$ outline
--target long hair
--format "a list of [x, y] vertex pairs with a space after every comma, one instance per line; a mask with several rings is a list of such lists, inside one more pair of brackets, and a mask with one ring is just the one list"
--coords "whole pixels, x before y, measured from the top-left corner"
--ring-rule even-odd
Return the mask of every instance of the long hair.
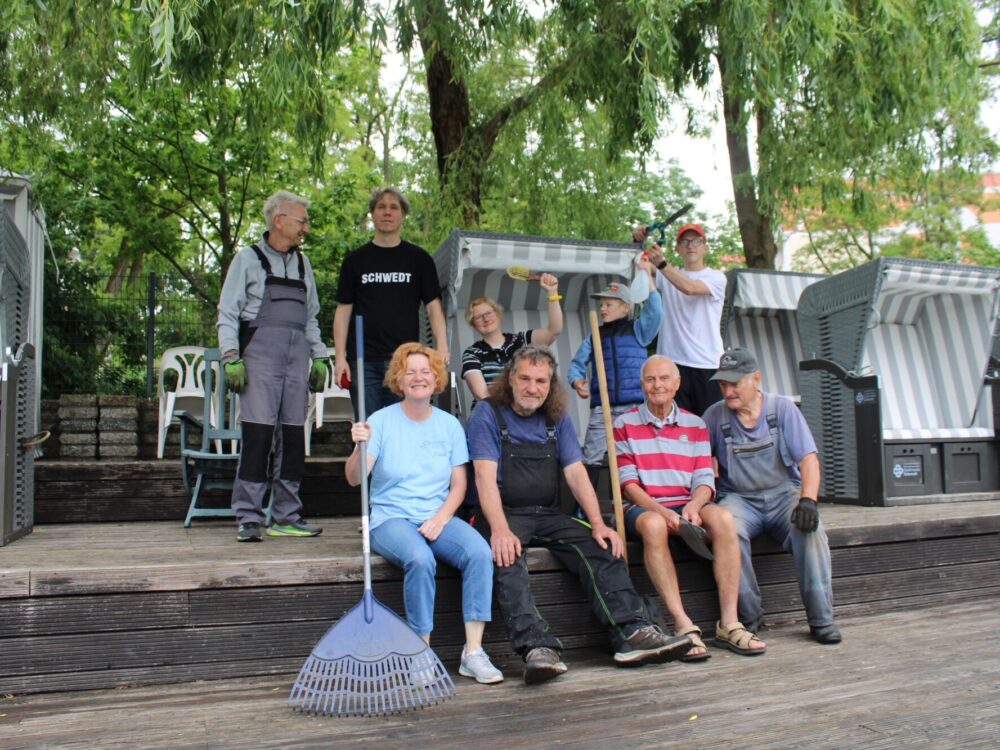
[[510, 381], [520, 362], [527, 361], [534, 365], [545, 363], [550, 367], [550, 385], [547, 397], [538, 411], [545, 417], [554, 422], [561, 418], [567, 410], [567, 399], [566, 392], [557, 375], [557, 363], [549, 348], [544, 346], [527, 345], [516, 352], [499, 377], [490, 384], [490, 400], [502, 405], [513, 407], [514, 401], [514, 390]]
[[385, 374], [383, 383], [394, 394], [398, 396], [403, 395], [400, 385], [401, 380], [407, 369], [407, 360], [410, 355], [422, 355], [427, 357], [435, 379], [434, 394], [441, 394], [450, 381], [445, 368], [443, 357], [435, 350], [422, 344], [414, 342], [409, 342], [400, 345], [395, 351]]

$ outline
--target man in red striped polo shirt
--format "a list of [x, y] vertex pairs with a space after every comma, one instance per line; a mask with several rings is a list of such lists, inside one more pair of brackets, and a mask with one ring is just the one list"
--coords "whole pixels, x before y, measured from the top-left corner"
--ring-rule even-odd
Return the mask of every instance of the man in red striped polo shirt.
[[645, 568], [672, 618], [678, 635], [688, 635], [696, 645], [681, 660], [700, 661], [711, 657], [701, 638], [702, 632], [685, 611], [668, 542], [670, 535], [698, 535], [701, 528], [712, 547], [713, 566], [719, 594], [720, 619], [716, 626], [715, 643], [743, 655], [763, 655], [767, 645], [738, 622], [737, 607], [740, 572], [740, 548], [732, 513], [712, 502], [715, 492], [709, 432], [701, 418], [678, 407], [673, 399], [681, 384], [677, 365], [665, 356], [655, 355], [646, 360], [640, 373], [645, 402], [621, 415], [613, 424], [622, 493], [627, 504], [625, 517], [627, 533], [643, 539]]

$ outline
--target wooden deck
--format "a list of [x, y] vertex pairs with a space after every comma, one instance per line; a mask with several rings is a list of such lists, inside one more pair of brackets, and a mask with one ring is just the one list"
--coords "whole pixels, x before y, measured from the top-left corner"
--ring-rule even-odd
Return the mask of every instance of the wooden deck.
[[[157, 684], [203, 679], [294, 673], [325, 629], [360, 599], [360, 542], [356, 518], [317, 519], [327, 530], [317, 539], [270, 539], [255, 545], [237, 544], [232, 523], [204, 522], [185, 530], [179, 521], [125, 523], [40, 525], [32, 534], [0, 550], [0, 695]], [[907, 611], [921, 607], [1000, 598], [1000, 501], [889, 508], [823, 505], [833, 556], [835, 600], [838, 617]], [[531, 550], [528, 561], [539, 606], [568, 649], [602, 647], [606, 642], [575, 581], [543, 550]], [[755, 558], [770, 623], [800, 622], [803, 616], [790, 558], [771, 544], [755, 545]], [[718, 616], [710, 565], [683, 552], [677, 560], [688, 613], [705, 628]], [[461, 644], [460, 585], [453, 571], [441, 568], [434, 641], [447, 651]], [[400, 570], [377, 558], [373, 570], [376, 596], [398, 612], [403, 612]], [[495, 622], [488, 627], [485, 641], [496, 656], [509, 658], [503, 626]], [[631, 552], [633, 578], [641, 592], [652, 592], [637, 546]], [[958, 632], [952, 647], [964, 649]]]
[[1000, 651], [995, 646], [995, 599], [839, 619], [846, 640], [838, 646], [819, 646], [805, 638], [799, 625], [768, 629], [769, 653], [750, 659], [712, 648], [713, 657], [705, 664], [672, 664], [625, 671], [609, 665], [605, 656], [588, 650], [570, 653], [570, 672], [556, 681], [533, 687], [523, 685], [517, 664], [503, 663], [508, 680], [497, 686], [480, 686], [455, 675], [459, 693], [446, 704], [383, 719], [321, 719], [296, 715], [285, 706], [292, 680], [287, 676], [221, 680], [178, 685], [0, 698], [0, 749], [54, 748], [143, 750], [170, 749], [385, 747], [572, 748], [736, 748], [869, 750], [907, 748], [979, 750], [1000, 747]]

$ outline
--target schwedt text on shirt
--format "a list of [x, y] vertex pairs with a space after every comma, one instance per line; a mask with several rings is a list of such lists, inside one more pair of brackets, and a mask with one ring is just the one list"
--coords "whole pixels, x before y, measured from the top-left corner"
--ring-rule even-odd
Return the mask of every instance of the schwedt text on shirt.
[[412, 274], [407, 272], [374, 272], [362, 274], [361, 279], [361, 284], [380, 283], [409, 283], [411, 278]]

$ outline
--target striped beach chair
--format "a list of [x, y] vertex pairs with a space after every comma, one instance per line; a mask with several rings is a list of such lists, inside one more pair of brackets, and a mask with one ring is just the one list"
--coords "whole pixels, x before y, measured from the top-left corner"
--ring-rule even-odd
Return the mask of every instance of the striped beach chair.
[[1000, 490], [992, 385], [987, 383], [1000, 303], [1000, 269], [995, 269], [882, 257], [865, 265], [815, 283], [803, 291], [797, 314], [805, 360], [800, 377], [803, 410], [818, 442], [824, 469], [823, 495], [829, 499], [869, 505], [891, 505], [949, 499], [958, 494], [983, 495]]
[[744, 347], [754, 353], [761, 368], [763, 390], [787, 396], [799, 403], [798, 364], [802, 359], [797, 320], [797, 309], [800, 296], [805, 288], [826, 276], [819, 274], [798, 273], [751, 269], [734, 269], [727, 272], [727, 288], [721, 323], [722, 338], [726, 348]]
[[[446, 314], [452, 370], [460, 374], [462, 352], [479, 337], [463, 318], [469, 300], [479, 296], [492, 296], [504, 309], [502, 327], [504, 331], [518, 331], [544, 327], [548, 297], [537, 282], [519, 282], [507, 276], [506, 269], [512, 265], [528, 266], [533, 272], [548, 272], [558, 275], [565, 321], [563, 332], [552, 348], [560, 367], [558, 375], [564, 387], [567, 368], [582, 340], [590, 335], [588, 315], [594, 307], [589, 295], [601, 291], [611, 282], [629, 282], [638, 246], [631, 244], [509, 235], [455, 230], [434, 253]], [[471, 395], [461, 378], [456, 376], [447, 406], [460, 417], [466, 417], [471, 404]], [[570, 393], [570, 413], [578, 433], [581, 437], [586, 429], [590, 404]]]

